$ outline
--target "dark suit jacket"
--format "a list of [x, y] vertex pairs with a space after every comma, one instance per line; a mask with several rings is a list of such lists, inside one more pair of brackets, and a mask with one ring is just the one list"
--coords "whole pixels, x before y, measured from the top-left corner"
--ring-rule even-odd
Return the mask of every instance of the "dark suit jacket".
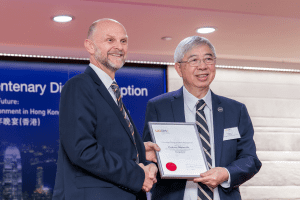
[[[145, 194], [141, 190], [145, 176], [143, 169], [137, 165], [135, 161], [137, 154], [133, 139], [127, 124], [121, 112], [106, 88], [97, 75], [91, 67], [87, 67], [84, 73], [71, 78], [64, 86], [61, 95], [59, 120], [60, 140], [56, 179], [53, 197], [53, 200], [95, 200], [99, 199], [112, 200], [136, 200], [137, 196], [141, 199], [145, 198]], [[145, 164], [145, 148], [137, 130], [129, 116], [135, 131], [135, 139], [139, 155], [140, 162]]]
[[[257, 173], [261, 167], [261, 163], [257, 157], [256, 152], [256, 147], [253, 138], [254, 130], [245, 105], [230, 99], [216, 95], [212, 92], [212, 102], [214, 131], [215, 153], [215, 159], [216, 167], [226, 167], [230, 173], [231, 179], [231, 183], [230, 188], [225, 189], [219, 186], [218, 189], [221, 200], [232, 200], [241, 199], [240, 193], [238, 187]], [[145, 141], [151, 141], [148, 125], [148, 121], [167, 122], [185, 122], [184, 109], [183, 88], [176, 91], [164, 94], [149, 100], [147, 107], [144, 133], [143, 137]], [[173, 180], [160, 179], [158, 176], [158, 182], [154, 187], [152, 191], [152, 199], [159, 200], [163, 199], [182, 200], [183, 198], [186, 184], [186, 180]], [[224, 129], [237, 127], [242, 138], [223, 141], [223, 137]], [[218, 111], [218, 108], [223, 108], [222, 112]]]

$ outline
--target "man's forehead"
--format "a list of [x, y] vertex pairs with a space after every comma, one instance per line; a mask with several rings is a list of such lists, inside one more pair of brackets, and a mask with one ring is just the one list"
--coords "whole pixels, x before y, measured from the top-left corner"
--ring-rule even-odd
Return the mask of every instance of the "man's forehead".
[[212, 51], [209, 47], [209, 46], [205, 44], [206, 45], [201, 45], [193, 47], [192, 49], [185, 53], [184, 57], [202, 56], [206, 56], [205, 55], [209, 56], [213, 56], [213, 52]]
[[94, 39], [98, 38], [98, 39], [102, 38], [103, 39], [110, 38], [114, 38], [119, 40], [120, 39], [128, 39], [128, 37], [126, 33], [127, 32], [113, 31], [100, 31], [95, 33], [96, 38]]
[[117, 38], [124, 39], [128, 39], [128, 36], [125, 34], [110, 33], [106, 33], [101, 35], [105, 38]]
[[116, 22], [112, 21], [102, 21], [97, 24], [97, 30], [98, 34], [105, 35], [112, 35], [110, 36], [118, 35], [122, 35], [127, 36], [127, 34], [125, 28], [120, 24]]

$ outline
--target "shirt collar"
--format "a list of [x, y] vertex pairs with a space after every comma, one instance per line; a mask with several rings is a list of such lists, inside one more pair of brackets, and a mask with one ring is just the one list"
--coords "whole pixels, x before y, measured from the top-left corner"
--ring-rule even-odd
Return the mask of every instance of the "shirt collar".
[[[196, 102], [197, 103], [199, 99], [190, 93], [189, 93], [187, 89], [183, 86], [183, 91], [184, 101], [185, 103], [191, 111], [195, 110], [196, 106]], [[210, 110], [211, 112], [212, 108], [212, 103], [211, 92], [210, 88], [207, 93], [202, 99], [205, 101], [206, 105]]]
[[108, 90], [115, 79], [113, 80], [112, 81], [111, 77], [102, 70], [94, 65], [95, 64], [90, 63], [89, 65], [95, 72], [100, 79], [103, 83]]

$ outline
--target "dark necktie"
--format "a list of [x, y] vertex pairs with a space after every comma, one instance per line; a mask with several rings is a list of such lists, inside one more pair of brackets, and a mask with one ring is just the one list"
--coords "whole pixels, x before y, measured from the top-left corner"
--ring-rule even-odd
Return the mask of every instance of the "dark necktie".
[[[115, 81], [114, 81], [111, 86], [111, 87], [115, 94], [117, 100], [117, 104], [124, 117], [124, 118], [127, 123], [129, 128], [135, 145], [136, 150], [138, 153], [137, 149], [134, 135], [134, 130], [133, 125], [132, 125], [128, 116], [124, 108], [124, 107], [120, 93], [120, 91], [119, 87]], [[139, 163], [139, 154], [137, 153], [137, 156], [136, 163]]]
[[[196, 108], [196, 123], [197, 127], [201, 140], [204, 151], [209, 168], [210, 170], [212, 167], [211, 150], [210, 139], [210, 135], [208, 129], [207, 123], [204, 112], [204, 108], [206, 104], [204, 100], [200, 99], [197, 103]], [[213, 189], [210, 188], [204, 184], [200, 183], [198, 183], [198, 196], [199, 196], [201, 200], [212, 200], [213, 198]]]

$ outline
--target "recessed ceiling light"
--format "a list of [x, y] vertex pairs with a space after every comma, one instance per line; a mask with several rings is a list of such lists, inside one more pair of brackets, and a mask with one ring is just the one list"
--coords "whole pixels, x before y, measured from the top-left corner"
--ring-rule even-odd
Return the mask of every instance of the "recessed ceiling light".
[[168, 36], [164, 37], [163, 37], [160, 39], [167, 41], [173, 40], [172, 39], [172, 38]]
[[216, 28], [212, 27], [201, 27], [203, 28], [199, 28], [195, 31], [198, 33], [203, 34], [213, 33], [212, 32], [216, 31]]
[[53, 17], [53, 21], [62, 23], [69, 22], [73, 20], [73, 17], [65, 15], [61, 15]]

